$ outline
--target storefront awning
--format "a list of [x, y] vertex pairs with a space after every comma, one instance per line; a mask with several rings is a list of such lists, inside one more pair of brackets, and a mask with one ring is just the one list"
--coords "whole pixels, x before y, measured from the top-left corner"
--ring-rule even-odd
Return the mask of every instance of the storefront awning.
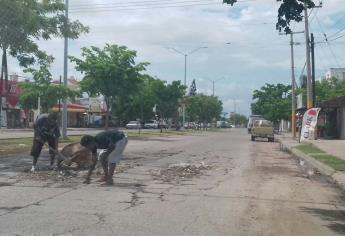
[[[68, 104], [67, 107], [67, 112], [78, 113], [83, 113], [87, 112], [88, 109], [87, 106], [85, 106], [78, 104]], [[55, 105], [54, 105], [52, 109], [53, 112], [58, 112], [63, 110], [63, 103], [62, 105], [61, 103], [59, 108], [59, 104]]]

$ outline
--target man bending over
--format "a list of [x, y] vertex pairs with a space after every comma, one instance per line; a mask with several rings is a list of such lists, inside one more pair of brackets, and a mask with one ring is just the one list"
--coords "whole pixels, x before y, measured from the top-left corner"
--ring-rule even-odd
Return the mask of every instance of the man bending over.
[[90, 166], [84, 183], [89, 184], [91, 180], [91, 176], [94, 169], [97, 163], [97, 149], [101, 149], [98, 159], [99, 159], [101, 164], [104, 171], [104, 176], [100, 180], [100, 182], [105, 182], [104, 185], [113, 185], [113, 176], [117, 163], [121, 160], [123, 156], [123, 152], [128, 142], [127, 136], [121, 131], [115, 130], [105, 131], [98, 134], [95, 137], [88, 135], [83, 136], [81, 140], [80, 144], [88, 149], [92, 152], [92, 163]]
[[31, 171], [35, 171], [37, 162], [41, 152], [43, 145], [47, 142], [49, 147], [50, 161], [50, 167], [53, 168], [54, 164], [55, 157], [56, 151], [58, 147], [58, 140], [60, 136], [60, 132], [57, 121], [57, 113], [50, 113], [48, 114], [43, 114], [39, 116], [34, 124], [34, 134], [33, 143], [30, 155], [33, 157], [33, 163]]

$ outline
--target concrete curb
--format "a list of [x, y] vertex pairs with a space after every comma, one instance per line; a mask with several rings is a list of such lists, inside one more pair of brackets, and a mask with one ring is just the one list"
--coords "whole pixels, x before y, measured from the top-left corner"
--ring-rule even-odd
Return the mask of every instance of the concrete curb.
[[316, 169], [323, 175], [327, 177], [332, 182], [338, 185], [341, 189], [345, 191], [345, 173], [336, 171], [332, 168], [318, 161], [312, 157], [302, 152], [295, 148], [295, 147], [299, 145], [299, 143], [290, 142], [287, 140], [283, 140], [283, 139], [279, 137], [276, 139], [281, 145], [281, 150], [286, 151], [296, 157], [304, 161], [309, 164], [312, 168]]
[[328, 176], [332, 176], [336, 171], [330, 167], [318, 161], [312, 157], [309, 156], [305, 154], [299, 150], [295, 148], [294, 148], [290, 150], [292, 151], [291, 152], [294, 156], [304, 160], [304, 161], [324, 175]]

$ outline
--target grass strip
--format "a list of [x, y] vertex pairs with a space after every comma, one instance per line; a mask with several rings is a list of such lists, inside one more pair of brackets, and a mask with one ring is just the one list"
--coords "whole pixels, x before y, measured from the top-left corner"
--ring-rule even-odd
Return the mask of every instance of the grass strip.
[[[22, 153], [29, 152], [32, 146], [33, 138], [18, 138], [4, 139], [0, 139], [0, 157], [5, 155]], [[163, 131], [161, 134], [159, 131], [155, 132], [142, 131], [140, 132], [128, 132], [128, 139], [143, 139], [163, 137], [167, 137], [177, 135], [185, 135], [191, 132], [183, 131], [172, 131]], [[68, 139], [60, 139], [59, 142], [62, 146], [66, 145], [70, 143], [75, 143], [80, 142], [82, 135], [75, 135], [73, 136], [68, 136]]]
[[323, 163], [337, 171], [345, 171], [345, 160], [340, 159], [332, 155], [328, 154], [321, 150], [317, 148], [310, 144], [303, 144], [296, 147], [296, 148], [301, 151], [307, 155], [312, 157], [317, 160]]

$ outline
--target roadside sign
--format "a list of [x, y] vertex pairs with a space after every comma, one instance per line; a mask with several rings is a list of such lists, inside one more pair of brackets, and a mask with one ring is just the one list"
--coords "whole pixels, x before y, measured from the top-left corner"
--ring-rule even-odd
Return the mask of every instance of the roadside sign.
[[315, 138], [315, 128], [317, 124], [318, 116], [318, 115], [321, 109], [319, 108], [309, 108], [305, 113], [303, 117], [301, 134], [300, 135], [300, 142], [304, 141], [305, 140], [314, 140]]

